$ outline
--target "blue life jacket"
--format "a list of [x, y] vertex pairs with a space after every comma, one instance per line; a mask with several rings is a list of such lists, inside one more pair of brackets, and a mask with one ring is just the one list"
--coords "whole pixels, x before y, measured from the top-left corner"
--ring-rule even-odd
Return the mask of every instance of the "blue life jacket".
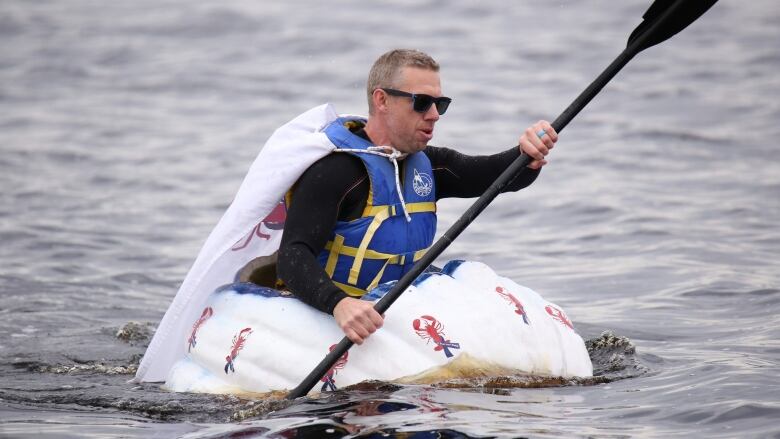
[[362, 216], [352, 221], [338, 221], [334, 230], [324, 249], [318, 256], [318, 260], [334, 283], [348, 294], [354, 296], [361, 296], [381, 283], [397, 280], [413, 266], [414, 262], [421, 258], [433, 242], [436, 228], [436, 202], [432, 168], [428, 157], [421, 151], [398, 161], [400, 181], [406, 208], [412, 221], [407, 221], [397, 189], [394, 164], [388, 158], [363, 152], [350, 152], [345, 150], [365, 151], [374, 144], [350, 132], [348, 128], [366, 124], [364, 119], [341, 117], [322, 130], [336, 147], [361, 159], [367, 170], [370, 183], [369, 195]]

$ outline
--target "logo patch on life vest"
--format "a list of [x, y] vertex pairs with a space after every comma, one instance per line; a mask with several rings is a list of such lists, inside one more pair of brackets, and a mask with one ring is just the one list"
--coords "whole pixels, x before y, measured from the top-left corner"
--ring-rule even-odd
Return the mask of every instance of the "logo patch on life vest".
[[252, 333], [252, 329], [248, 327], [241, 330], [238, 334], [234, 335], [232, 341], [232, 345], [230, 353], [226, 357], [226, 364], [224, 368], [224, 372], [228, 375], [228, 371], [235, 372], [234, 361], [237, 357], [239, 352], [243, 348], [247, 338]]
[[521, 302], [511, 292], [505, 291], [502, 287], [498, 286], [494, 290], [502, 297], [515, 306], [515, 313], [521, 315], [525, 324], [530, 325], [527, 315]]
[[213, 315], [213, 309], [210, 307], [206, 307], [203, 311], [201, 316], [194, 324], [192, 329], [191, 334], [188, 340], [188, 352], [196, 346], [197, 342], [196, 335], [197, 337], [197, 332], [202, 325], [207, 320]]
[[416, 194], [422, 197], [428, 196], [432, 192], [433, 186], [433, 180], [428, 174], [419, 172], [414, 168], [413, 187]]
[[574, 330], [573, 325], [564, 313], [559, 309], [551, 305], [547, 305], [545, 308], [546, 312], [555, 320], [563, 324], [573, 330]]
[[[327, 390], [336, 391], [337, 389], [335, 382], [334, 376], [338, 369], [342, 369], [346, 364], [348, 360], [348, 350], [338, 359], [334, 365], [326, 374], [321, 380], [324, 383], [321, 388], [323, 392]], [[338, 345], [334, 344], [329, 347], [329, 351], [333, 351], [333, 349]]]
[[433, 317], [428, 315], [422, 315], [419, 319], [415, 319], [412, 324], [413, 328], [418, 335], [427, 342], [432, 341], [436, 344], [434, 351], [443, 351], [448, 358], [452, 357], [453, 355], [450, 349], [460, 349], [459, 343], [455, 343], [445, 339], [445, 336], [442, 324]]

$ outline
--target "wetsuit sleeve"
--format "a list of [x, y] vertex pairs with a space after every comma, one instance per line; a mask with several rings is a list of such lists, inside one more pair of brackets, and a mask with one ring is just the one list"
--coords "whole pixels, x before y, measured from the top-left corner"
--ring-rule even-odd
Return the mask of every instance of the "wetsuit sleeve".
[[294, 187], [279, 251], [277, 266], [277, 274], [291, 292], [305, 303], [325, 313], [332, 314], [337, 303], [348, 295], [335, 286], [317, 260], [317, 256], [322, 250], [335, 227], [337, 219], [342, 211], [355, 208], [347, 199], [354, 188], [368, 177], [360, 159], [346, 154], [337, 154], [333, 153], [314, 163], [300, 178]]
[[[464, 154], [449, 148], [429, 146], [424, 151], [431, 161], [436, 185], [436, 199], [452, 197], [467, 198], [480, 196], [495, 180], [520, 154], [517, 147], [513, 147], [503, 152], [486, 156], [472, 156]], [[539, 170], [526, 169], [505, 187], [502, 192], [513, 192], [529, 186], [539, 175]]]

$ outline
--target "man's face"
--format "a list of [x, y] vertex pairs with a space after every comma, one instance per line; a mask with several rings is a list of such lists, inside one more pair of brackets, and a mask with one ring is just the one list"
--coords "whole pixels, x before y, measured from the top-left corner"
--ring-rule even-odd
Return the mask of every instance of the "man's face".
[[[413, 110], [411, 97], [387, 96], [387, 123], [391, 145], [398, 150], [405, 153], [414, 153], [424, 150], [433, 136], [434, 126], [440, 116], [434, 104], [424, 113], [418, 113]], [[412, 67], [405, 67], [402, 71], [398, 89], [405, 92], [426, 94], [435, 97], [441, 97], [440, 77], [438, 73], [431, 70]]]

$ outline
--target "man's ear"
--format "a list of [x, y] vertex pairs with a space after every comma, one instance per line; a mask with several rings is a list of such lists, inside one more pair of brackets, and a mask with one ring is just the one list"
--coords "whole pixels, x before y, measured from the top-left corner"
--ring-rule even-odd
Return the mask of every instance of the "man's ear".
[[375, 89], [372, 95], [372, 98], [374, 109], [378, 111], [382, 111], [382, 112], [386, 111], [387, 103], [387, 93], [380, 89]]

